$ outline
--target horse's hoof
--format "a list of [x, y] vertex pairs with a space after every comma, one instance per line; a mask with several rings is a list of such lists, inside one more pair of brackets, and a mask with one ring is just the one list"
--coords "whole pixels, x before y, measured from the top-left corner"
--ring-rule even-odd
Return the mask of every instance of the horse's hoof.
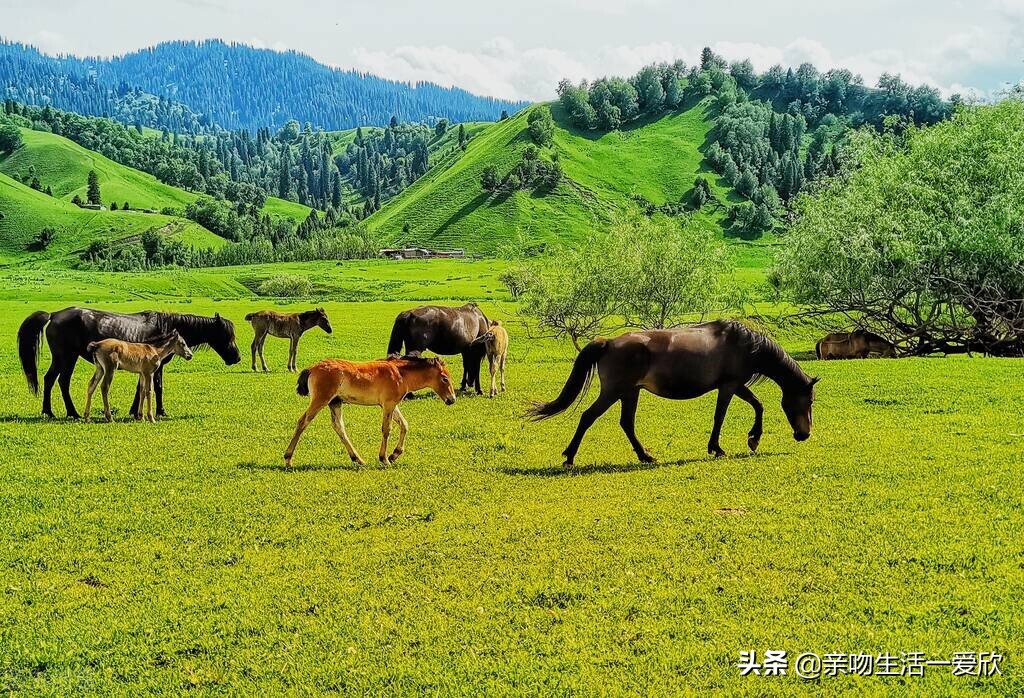
[[714, 458], [718, 458], [726, 456], [726, 452], [719, 447], [709, 447], [708, 454], [714, 457]]
[[284, 454], [284, 462], [286, 467], [291, 467], [292, 465], [292, 456], [288, 454]]
[[760, 441], [760, 437], [748, 436], [748, 446], [752, 452], [756, 452]]
[[383, 457], [379, 459], [382, 466], [387, 467], [391, 465], [390, 461], [387, 457]]
[[656, 459], [650, 454], [645, 452], [645, 453], [639, 455], [638, 458], [641, 463], [655, 463]]
[[403, 451], [399, 450], [395, 450], [390, 456], [390, 462], [393, 463], [402, 455]]
[[357, 455], [353, 455], [355, 456], [350, 456], [351, 460], [355, 463], [360, 466], [365, 465], [365, 463], [363, 459]]

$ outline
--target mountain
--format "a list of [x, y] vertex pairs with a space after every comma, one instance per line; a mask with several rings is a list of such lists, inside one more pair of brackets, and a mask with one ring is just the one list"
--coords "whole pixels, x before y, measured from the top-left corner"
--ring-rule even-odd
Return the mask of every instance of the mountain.
[[[497, 119], [502, 111], [516, 112], [526, 104], [474, 95], [463, 90], [428, 83], [406, 84], [352, 71], [328, 67], [299, 52], [278, 52], [214, 40], [199, 42], [169, 42], [115, 58], [51, 57], [21, 43], [0, 42], [0, 92], [5, 98], [39, 106], [49, 105], [88, 115], [108, 115], [135, 124], [168, 128], [167, 124], [152, 124], [131, 114], [155, 114], [160, 107], [172, 114], [181, 128], [167, 130], [194, 132], [214, 124], [227, 129], [278, 127], [293, 119], [331, 130], [387, 124], [393, 115], [401, 121], [416, 122], [445, 118], [455, 122]], [[150, 113], [137, 107], [147, 95], [156, 96]], [[120, 109], [118, 105], [130, 100], [137, 110]]]
[[[579, 241], [596, 228], [607, 224], [618, 214], [637, 209], [636, 196], [658, 205], [678, 201], [689, 193], [697, 176], [706, 170], [701, 152], [712, 126], [707, 99], [686, 110], [638, 122], [622, 130], [599, 134], [574, 128], [558, 103], [550, 105], [555, 124], [552, 148], [539, 148], [542, 159], [557, 151], [564, 178], [552, 191], [529, 189], [489, 193], [480, 186], [484, 170], [493, 165], [501, 176], [515, 168], [532, 142], [527, 126], [530, 111], [550, 108], [540, 104], [487, 128], [469, 143], [465, 154], [447, 167], [436, 167], [365, 221], [368, 228], [395, 243], [442, 248], [460, 247], [478, 253], [492, 254], [510, 243], [546, 244]], [[701, 223], [718, 227], [721, 214], [712, 206], [697, 215]], [[713, 193], [724, 202], [729, 196], [728, 189], [710, 176]]]

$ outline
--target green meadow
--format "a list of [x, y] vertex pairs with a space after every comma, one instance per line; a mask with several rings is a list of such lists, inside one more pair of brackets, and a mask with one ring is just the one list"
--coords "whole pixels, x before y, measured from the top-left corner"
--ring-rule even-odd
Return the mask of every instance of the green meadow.
[[[574, 353], [569, 344], [530, 338], [499, 281], [500, 263], [461, 261], [397, 263], [375, 261], [116, 274], [8, 269], [0, 287], [0, 332], [9, 345], [0, 355], [0, 688], [28, 695], [229, 693], [570, 694], [707, 693], [787, 695], [797, 690], [925, 695], [1022, 693], [1020, 657], [1024, 651], [1024, 521], [1019, 474], [1024, 463], [1024, 362], [980, 357], [813, 362], [813, 332], [797, 328], [777, 335], [809, 373], [821, 376], [812, 439], [795, 443], [770, 382], [754, 389], [767, 405], [761, 451], [751, 456], [744, 445], [753, 413], [734, 401], [721, 441], [730, 456], [716, 460], [704, 455], [715, 397], [677, 403], [642, 396], [636, 431], [659, 462], [640, 466], [618, 426], [615, 407], [590, 430], [572, 471], [560, 466], [579, 411], [537, 424], [521, 419], [530, 401], [553, 398], [567, 377]], [[307, 333], [300, 346], [300, 365], [325, 357], [380, 358], [396, 312], [423, 302], [460, 303], [470, 299], [507, 323], [511, 336], [507, 392], [495, 399], [462, 395], [452, 408], [425, 394], [402, 406], [411, 427], [406, 452], [393, 468], [353, 468], [324, 415], [309, 427], [288, 470], [280, 457], [305, 402], [294, 393], [295, 376], [284, 371], [287, 342], [268, 340], [269, 375], [249, 371], [247, 311], [325, 306], [336, 331]], [[223, 315], [235, 321], [243, 363], [226, 368], [210, 350], [169, 364], [165, 384], [169, 418], [152, 426], [125, 419], [134, 381], [126, 374], [114, 378], [114, 424], [43, 421], [17, 365], [12, 338], [25, 315], [78, 303], [129, 311], [147, 308]], [[943, 661], [960, 651], [1003, 653], [1002, 676], [953, 677], [948, 666], [930, 666], [923, 677], [741, 677], [736, 665], [741, 651], [920, 653]], [[302, 274], [314, 281], [314, 298], [283, 302], [254, 295], [259, 279], [278, 274]], [[380, 410], [346, 407], [347, 431], [365, 458], [379, 445]], [[91, 367], [80, 362], [72, 392], [81, 410]], [[481, 142], [507, 127], [500, 124], [475, 138], [455, 171]]]

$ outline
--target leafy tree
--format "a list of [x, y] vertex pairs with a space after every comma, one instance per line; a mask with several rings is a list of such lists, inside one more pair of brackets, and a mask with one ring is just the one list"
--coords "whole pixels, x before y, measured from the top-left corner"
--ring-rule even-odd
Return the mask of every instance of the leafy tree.
[[10, 153], [21, 147], [23, 143], [23, 138], [19, 128], [13, 124], [5, 123], [0, 123], [0, 153]]
[[552, 144], [555, 129], [555, 125], [550, 110], [547, 106], [539, 106], [531, 110], [527, 118], [529, 132], [534, 142], [538, 145], [544, 147]]
[[607, 232], [593, 235], [584, 245], [514, 267], [503, 276], [504, 283], [521, 299], [521, 312], [535, 322], [542, 331], [557, 337], [568, 337], [578, 350], [585, 341], [601, 333], [613, 332], [626, 327], [663, 328], [735, 307], [737, 299], [727, 292], [724, 282], [731, 267], [724, 245], [711, 233], [696, 226], [682, 228], [670, 218], [638, 218], [619, 221]]
[[435, 126], [435, 136], [439, 138], [445, 135], [447, 131], [449, 124], [448, 119], [439, 119]]
[[1024, 149], [1024, 103], [1012, 98], [994, 106], [963, 108], [951, 121], [901, 135], [859, 133], [850, 148], [863, 166], [821, 184], [813, 194], [800, 197], [796, 205], [797, 217], [771, 275], [778, 287], [810, 317], [843, 318], [888, 337], [905, 353], [982, 351], [1002, 355], [1024, 355], [1024, 240], [1020, 223], [1024, 218], [1024, 182], [1019, 175]]
[[38, 251], [46, 250], [57, 237], [57, 232], [55, 228], [47, 226], [39, 230], [39, 231], [34, 238], [31, 248]]
[[87, 179], [87, 202], [90, 204], [99, 205], [101, 202], [101, 193], [98, 181], [98, 176], [94, 170], [90, 170]]
[[481, 176], [481, 185], [484, 190], [490, 192], [496, 190], [500, 181], [500, 180], [496, 166], [492, 165], [488, 165], [483, 169]]

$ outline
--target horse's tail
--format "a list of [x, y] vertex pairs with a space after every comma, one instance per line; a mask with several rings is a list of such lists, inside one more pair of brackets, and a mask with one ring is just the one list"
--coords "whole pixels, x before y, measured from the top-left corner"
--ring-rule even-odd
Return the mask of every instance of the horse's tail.
[[38, 394], [37, 362], [40, 350], [42, 333], [50, 318], [50, 314], [44, 311], [37, 311], [26, 318], [19, 328], [17, 339], [20, 362], [30, 390], [34, 395]]
[[387, 353], [388, 356], [401, 353], [404, 337], [405, 323], [406, 317], [405, 313], [401, 313], [396, 318], [391, 333]]
[[303, 369], [299, 374], [296, 387], [296, 392], [299, 396], [308, 397], [310, 393], [309, 390], [309, 385], [310, 369]]
[[561, 392], [554, 401], [536, 404], [527, 411], [527, 416], [536, 421], [552, 417], [566, 410], [580, 397], [586, 394], [589, 385], [597, 368], [597, 364], [607, 348], [607, 341], [603, 339], [597, 339], [586, 345], [580, 352], [575, 361], [569, 376]]
[[820, 360], [822, 356], [821, 348], [823, 340], [819, 340], [815, 346], [815, 352], [816, 358]]
[[95, 341], [89, 343], [86, 348], [87, 353], [91, 355], [96, 351], [99, 346], [100, 342]]

